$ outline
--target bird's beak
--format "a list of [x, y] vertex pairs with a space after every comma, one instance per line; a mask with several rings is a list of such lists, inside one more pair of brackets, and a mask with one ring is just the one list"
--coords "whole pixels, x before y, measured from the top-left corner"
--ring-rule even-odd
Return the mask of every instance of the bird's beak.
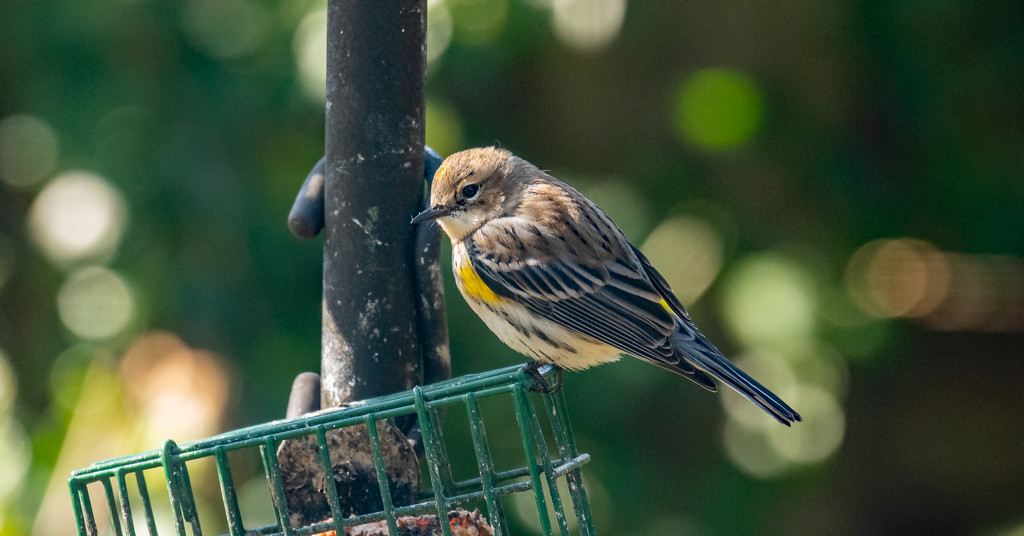
[[429, 208], [428, 208], [417, 215], [411, 220], [410, 224], [416, 224], [436, 219], [440, 217], [445, 216], [451, 213], [453, 209], [452, 207], [442, 206], [434, 206]]

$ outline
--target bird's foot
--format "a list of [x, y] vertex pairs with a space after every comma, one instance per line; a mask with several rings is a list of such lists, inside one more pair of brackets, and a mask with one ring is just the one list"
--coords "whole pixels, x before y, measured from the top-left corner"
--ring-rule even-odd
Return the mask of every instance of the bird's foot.
[[[561, 390], [563, 377], [563, 369], [557, 366], [537, 361], [531, 361], [522, 367], [523, 372], [528, 374], [534, 379], [534, 383], [530, 388], [530, 392], [551, 393]], [[556, 370], [556, 379], [553, 383], [548, 381], [544, 375], [548, 368], [552, 368]], [[540, 369], [545, 369], [543, 373]]]

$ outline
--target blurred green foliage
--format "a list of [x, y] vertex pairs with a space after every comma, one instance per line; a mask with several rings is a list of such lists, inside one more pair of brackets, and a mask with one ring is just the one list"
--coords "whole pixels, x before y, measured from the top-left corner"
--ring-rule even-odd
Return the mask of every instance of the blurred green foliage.
[[[1024, 12], [1016, 1], [691, 2], [622, 0], [430, 0], [427, 142], [442, 152], [498, 143], [592, 195], [668, 275], [704, 331], [804, 414], [808, 422], [788, 431], [722, 393], [715, 396], [633, 359], [566, 377], [579, 447], [595, 458], [586, 468], [601, 534], [1011, 534], [1024, 529], [1024, 444], [1019, 387], [1024, 379]], [[62, 483], [69, 470], [101, 458], [153, 448], [168, 434], [179, 440], [282, 417], [292, 376], [319, 367], [321, 247], [290, 236], [284, 222], [298, 184], [323, 152], [322, 2], [255, 0], [6, 0], [0, 19], [0, 460], [0, 534], [70, 532], [70, 509]], [[449, 287], [454, 374], [495, 368], [522, 359], [496, 341]], [[152, 428], [168, 410], [182, 417], [176, 428]]]

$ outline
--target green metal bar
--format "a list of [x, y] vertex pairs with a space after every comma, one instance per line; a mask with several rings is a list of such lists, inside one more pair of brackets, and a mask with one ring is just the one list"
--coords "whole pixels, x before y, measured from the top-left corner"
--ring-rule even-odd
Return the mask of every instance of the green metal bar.
[[[432, 499], [407, 506], [395, 507], [394, 511], [396, 518], [411, 515], [418, 515], [429, 513], [436, 515], [436, 502]], [[529, 480], [502, 485], [496, 486], [494, 490], [496, 495], [501, 496], [527, 492], [534, 488]], [[445, 498], [448, 508], [472, 501], [480, 501], [486, 499], [482, 491], [474, 492]], [[385, 518], [383, 511], [346, 518], [345, 526], [352, 526], [381, 521]], [[556, 475], [561, 476], [567, 472], [589, 461], [589, 455], [583, 454], [576, 458], [568, 461], [553, 470]], [[298, 536], [309, 534], [318, 534], [335, 528], [334, 522], [324, 522], [293, 531]], [[250, 529], [248, 534], [280, 534], [279, 525], [268, 525]], [[523, 467], [522, 474], [527, 474], [527, 470]]]
[[437, 450], [437, 444], [438, 438], [425, 401], [421, 386], [414, 386], [413, 391], [416, 410], [420, 425], [424, 443], [424, 449], [427, 459], [427, 464], [431, 477], [431, 483], [434, 494], [436, 510], [444, 536], [452, 536], [450, 525], [447, 521], [447, 506], [440, 471], [438, 466], [439, 462]]
[[[359, 423], [366, 413], [375, 412], [379, 418], [392, 417], [411, 412], [415, 406], [411, 393], [404, 392], [368, 400], [357, 406], [281, 422], [251, 426], [209, 438], [177, 446], [175, 454], [180, 460], [189, 460], [210, 455], [217, 446], [224, 446], [229, 451], [260, 445], [266, 436], [273, 435], [278, 440], [308, 434], [308, 429], [324, 423], [333, 427], [341, 427]], [[476, 392], [478, 397], [509, 392], [514, 384], [520, 380], [519, 365], [486, 373], [466, 376], [445, 382], [422, 387], [425, 399], [451, 404], [465, 393]], [[129, 472], [161, 467], [163, 453], [161, 449], [117, 458], [95, 463], [89, 467], [73, 471], [72, 477], [96, 481], [104, 476], [112, 476], [115, 468], [124, 468]]]
[[169, 496], [169, 500], [174, 517], [175, 525], [175, 530], [178, 536], [186, 536], [185, 525], [181, 503], [180, 482], [176, 475], [178, 470], [176, 456], [177, 446], [173, 440], [169, 439], [164, 442], [161, 454], [161, 459], [165, 474]]
[[[496, 480], [501, 481], [529, 475], [528, 467], [520, 467], [501, 472], [495, 471]], [[468, 489], [480, 488], [483, 480], [479, 477], [474, 477], [465, 480], [454, 482], [452, 488], [457, 491]], [[551, 460], [553, 465], [566, 463], [566, 460], [560, 458]]]
[[[528, 475], [528, 470], [524, 467], [503, 471], [496, 471], [495, 475], [498, 480], [503, 480]], [[116, 475], [116, 471], [111, 471], [109, 475], [105, 471], [97, 474], [87, 474], [76, 477], [76, 481], [84, 483], [100, 482], [103, 478]], [[453, 482], [452, 486], [457, 489], [462, 489], [480, 486], [480, 480], [478, 476], [464, 481]], [[162, 466], [158, 463], [150, 467], [141, 467], [134, 465], [123, 467], [124, 472], [129, 472], [141, 474], [144, 470]], [[192, 456], [187, 459], [191, 460], [210, 456], [208, 455], [202, 456]], [[224, 450], [226, 451], [239, 450], [234, 448], [229, 448], [225, 445]], [[277, 436], [269, 436], [276, 441], [282, 440]], [[266, 438], [260, 438], [259, 443], [263, 443]], [[215, 449], [211, 449], [211, 454], [215, 455]], [[179, 456], [179, 460], [185, 459], [183, 456]]]
[[87, 484], [83, 483], [74, 477], [69, 479], [69, 486], [72, 496], [72, 502], [76, 520], [77, 529], [80, 536], [93, 536], [97, 534], [97, 529], [89, 497]]
[[[432, 495], [431, 500], [404, 507], [400, 507], [396, 508], [396, 513], [399, 517], [416, 513], [423, 513], [437, 508]], [[499, 485], [495, 487], [495, 495], [505, 495], [524, 492], [534, 488], [530, 481], [522, 481], [503, 485]], [[459, 495], [452, 497], [447, 497], [445, 502], [449, 507], [475, 500], [486, 499], [482, 491], [475, 491], [468, 493]]]
[[183, 493], [182, 499], [183, 515], [192, 527], [192, 536], [201, 536], [202, 532], [198, 512], [190, 477], [190, 473], [187, 465], [184, 460], [179, 460], [178, 466], [181, 470], [178, 472]]
[[430, 418], [437, 436], [437, 450], [440, 472], [443, 484], [446, 490], [450, 490], [454, 488], [454, 479], [450, 461], [447, 451], [447, 443], [445, 439], [444, 431], [441, 424], [442, 420], [438, 412], [446, 406], [462, 400], [462, 395], [454, 400], [447, 399], [440, 401], [431, 402], [427, 401], [428, 414]]
[[77, 477], [105, 469], [109, 469], [135, 463], [140, 461], [151, 462], [158, 459], [159, 461], [162, 451], [159, 449], [136, 454], [115, 458], [94, 463], [88, 467], [73, 471], [71, 477]]
[[473, 394], [467, 394], [465, 398], [471, 434], [480, 476], [480, 482], [485, 499], [488, 517], [492, 524], [496, 536], [505, 536], [509, 533], [500, 500], [495, 492], [497, 485], [495, 477], [493, 462], [487, 439], [478, 401]]
[[[395, 508], [392, 497], [382, 491], [382, 501], [387, 511], [339, 520], [340, 505], [330, 499], [337, 490], [326, 489], [336, 522], [323, 525], [339, 532], [347, 526], [414, 513], [433, 511], [447, 521], [447, 508], [469, 501], [484, 501], [500, 536], [507, 535], [507, 526], [500, 526], [501, 496], [533, 489], [544, 534], [551, 534], [552, 525], [542, 484], [545, 479], [552, 494], [552, 505], [564, 517], [556, 482], [564, 473], [579, 523], [581, 536], [591, 536], [595, 533], [579, 466], [590, 460], [586, 454], [578, 455], [561, 393], [544, 397], [560, 456], [553, 461], [554, 449], [548, 449], [532, 398], [525, 390], [530, 381], [517, 367], [470, 376], [371, 400], [354, 407], [277, 423], [252, 427], [179, 446], [169, 441], [160, 450], [104, 461], [74, 472], [69, 482], [80, 536], [97, 534], [88, 490], [90, 481], [109, 486], [117, 478], [122, 518], [132, 509], [126, 495], [125, 473], [135, 472], [150, 534], [157, 533], [143, 471], [163, 466], [178, 534], [185, 536], [184, 522], [192, 522], [194, 536], [199, 536], [198, 520], [187, 462], [212, 455], [216, 457], [223, 498], [234, 489], [227, 455], [228, 451], [259, 446], [282, 535], [306, 534], [306, 529], [291, 530], [275, 447], [283, 439], [305, 435], [316, 429], [321, 447], [321, 461], [330, 472], [330, 454], [326, 446], [326, 429], [361, 424], [377, 432], [375, 422], [415, 412], [421, 423], [431, 479], [430, 501]], [[504, 395], [512, 392], [528, 465], [501, 472], [495, 470], [479, 408], [480, 397]], [[450, 467], [444, 469], [447, 458], [443, 434], [436, 416], [440, 407], [465, 402], [481, 477], [453, 483]], [[243, 525], [232, 526], [230, 500], [224, 499], [232, 536], [245, 533]], [[374, 463], [383, 486], [388, 486], [382, 454]], [[249, 531], [266, 534], [279, 531], [270, 526]], [[134, 521], [124, 521], [129, 536], [133, 535]], [[528, 481], [500, 484], [527, 475]], [[445, 534], [450, 534], [450, 527], [442, 523]], [[564, 535], [563, 519], [558, 523]]]
[[86, 486], [82, 491], [82, 500], [83, 508], [85, 509], [87, 518], [87, 525], [86, 523], [87, 533], [91, 536], [98, 536], [98, 530], [94, 511], [92, 507], [90, 494], [88, 489]]
[[336, 486], [333, 485], [333, 467], [330, 458], [330, 451], [326, 436], [326, 427], [320, 424], [315, 430], [321, 466], [325, 476], [325, 487], [329, 506], [332, 513], [333, 527], [337, 534], [344, 534], [344, 522], [341, 512], [341, 508]]
[[76, 523], [76, 529], [79, 536], [85, 536], [83, 514], [80, 500], [76, 485], [76, 479], [72, 476], [68, 481], [68, 486], [72, 501], [72, 508]]
[[290, 523], [288, 507], [280, 473], [280, 469], [276, 454], [275, 442], [272, 437], [265, 437], [261, 446], [261, 453], [265, 471], [279, 525], [284, 536], [291, 536], [292, 530]]
[[220, 489], [230, 536], [243, 536], [245, 531], [239, 507], [232, 474], [226, 452], [223, 448], [217, 448], [214, 454]]
[[534, 491], [538, 515], [542, 531], [545, 536], [550, 536], [552, 532], [542, 485], [537, 464], [529, 420], [529, 412], [527, 408], [529, 402], [524, 388], [521, 383], [513, 392], [515, 415], [518, 422], [525, 455], [528, 465], [531, 485]]
[[148, 532], [150, 536], [157, 536], [158, 532], [157, 530], [150, 497], [148, 492], [148, 488], [142, 469], [134, 472], [136, 476], [136, 483], [142, 500]]
[[119, 469], [116, 473], [116, 480], [118, 488], [118, 493], [120, 500], [120, 506], [121, 518], [126, 532], [128, 536], [135, 536], [134, 522], [125, 478], [125, 472]]
[[390, 534], [399, 534], [387, 473], [381, 451], [380, 441], [375, 419], [372, 413], [365, 418], [374, 464], [382, 501], [383, 510]]
[[117, 502], [114, 496], [112, 486], [109, 479], [103, 479], [101, 482], [104, 490], [104, 494], [107, 508], [111, 523], [111, 528], [116, 536], [123, 536], [122, 530], [118, 514]]
[[523, 467], [500, 472], [497, 472], [495, 476], [498, 481], [504, 481], [529, 475], [529, 468], [527, 463], [527, 466]]
[[98, 482], [103, 478], [114, 476], [117, 469], [122, 469], [128, 472], [134, 472], [163, 467], [159, 455], [156, 459], [143, 462], [126, 463], [100, 469], [80, 472], [74, 478], [79, 481], [89, 483]]
[[[394, 508], [396, 518], [411, 515], [418, 515], [429, 513], [436, 515], [438, 504], [433, 499], [406, 506]], [[529, 491], [534, 488], [530, 481], [521, 481], [495, 487], [495, 494], [499, 496], [508, 495]], [[482, 491], [475, 491], [470, 493], [445, 498], [445, 502], [448, 507], [460, 505], [468, 502], [486, 500]], [[381, 521], [384, 517], [384, 512], [375, 512], [346, 518], [345, 526], [352, 526]], [[298, 536], [313, 534], [318, 534], [334, 529], [334, 522], [324, 522], [293, 531]], [[585, 454], [555, 469], [555, 474], [560, 476], [571, 469], [589, 461], [589, 456]], [[250, 534], [279, 534], [278, 525], [268, 525], [248, 530]]]
[[547, 480], [548, 490], [558, 526], [562, 536], [569, 536], [568, 526], [558, 487], [558, 477], [553, 473], [549, 450], [534, 406], [532, 401], [527, 400], [526, 409], [529, 419], [529, 426], [540, 455], [542, 467]]
[[[556, 442], [558, 446], [560, 456], [564, 459], [578, 457], [578, 452], [567, 410], [563, 391], [559, 390], [554, 393], [548, 393], [543, 396], [546, 408], [552, 418], [552, 426], [556, 434]], [[596, 534], [594, 524], [593, 516], [582, 476], [582, 471], [578, 466], [566, 472], [566, 481], [569, 489], [581, 536], [592, 536]]]
[[[588, 454], [582, 454], [574, 458], [567, 460], [559, 458], [552, 461], [553, 468], [552, 473], [560, 476], [567, 473], [570, 469], [588, 462], [590, 458]], [[496, 481], [504, 481], [529, 475], [529, 470], [526, 466], [501, 472], [495, 472]], [[482, 481], [480, 477], [476, 477], [463, 481], [457, 482], [453, 489], [457, 491], [480, 488], [482, 485]]]

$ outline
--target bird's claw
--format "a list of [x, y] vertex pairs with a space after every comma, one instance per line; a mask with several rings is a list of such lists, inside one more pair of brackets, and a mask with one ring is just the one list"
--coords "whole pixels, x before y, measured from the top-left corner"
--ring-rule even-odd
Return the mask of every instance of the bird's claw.
[[[532, 361], [523, 366], [522, 370], [533, 378], [534, 382], [529, 389], [532, 392], [545, 393], [551, 393], [559, 391], [562, 387], [563, 373], [563, 369], [555, 366], [537, 361]], [[540, 369], [549, 367], [556, 370], [556, 379], [553, 383], [548, 381]]]

